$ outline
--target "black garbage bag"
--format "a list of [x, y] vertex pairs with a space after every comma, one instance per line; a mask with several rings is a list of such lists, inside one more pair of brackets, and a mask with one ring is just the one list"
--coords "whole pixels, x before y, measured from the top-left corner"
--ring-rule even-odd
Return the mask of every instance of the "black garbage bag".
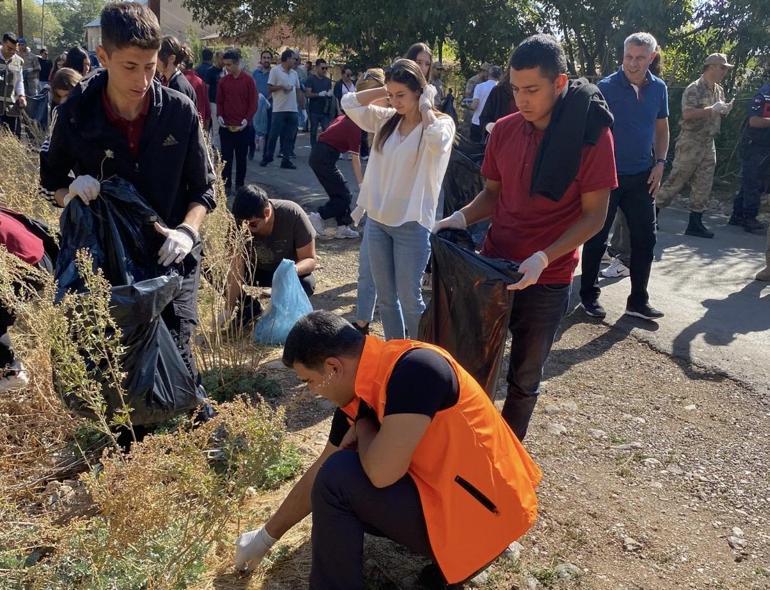
[[481, 166], [484, 155], [484, 145], [468, 140], [460, 134], [456, 133], [446, 173], [442, 185], [444, 193], [444, 203], [443, 216], [447, 217], [468, 204], [482, 190], [484, 182], [481, 173]]
[[514, 292], [506, 289], [507, 285], [517, 282], [522, 276], [518, 271], [518, 265], [510, 261], [485, 257], [472, 250], [473, 241], [468, 231], [444, 230], [430, 237], [432, 253], [432, 298], [420, 321], [419, 339], [440, 346], [449, 352], [482, 386], [490, 397], [494, 399], [511, 312]]
[[[87, 206], [78, 199], [73, 199], [64, 210], [61, 220], [61, 248], [55, 271], [58, 284], [57, 301], [69, 291], [84, 293], [86, 288], [75, 263], [75, 253], [81, 249], [89, 250], [96, 268], [100, 268], [111, 285], [111, 312], [122, 333], [122, 343], [126, 349], [121, 365], [127, 376], [123, 386], [128, 406], [132, 408], [131, 421], [135, 426], [156, 424], [183, 412], [194, 409], [205, 401], [205, 392], [196, 385], [161, 315], [181, 291], [183, 278], [174, 267], [162, 267], [156, 260], [163, 238], [154, 230], [154, 223], [160, 219], [129, 182], [116, 178], [102, 182], [100, 197]], [[71, 409], [77, 413], [88, 415], [89, 411], [72, 392], [59, 391]], [[119, 394], [105, 382], [102, 389], [110, 413], [120, 405]]]

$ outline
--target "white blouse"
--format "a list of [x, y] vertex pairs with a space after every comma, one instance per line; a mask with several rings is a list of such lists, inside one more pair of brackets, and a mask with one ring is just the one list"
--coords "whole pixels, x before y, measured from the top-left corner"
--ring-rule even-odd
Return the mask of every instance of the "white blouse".
[[[456, 127], [451, 117], [441, 116], [427, 128], [419, 123], [406, 137], [402, 137], [398, 127], [388, 138], [380, 151], [372, 146], [364, 178], [358, 197], [358, 207], [363, 208], [370, 218], [385, 225], [396, 227], [413, 220], [430, 230], [434, 222], [442, 182], [449, 162]], [[363, 106], [358, 102], [355, 92], [342, 97], [341, 104], [347, 115], [364, 131], [377, 134], [387, 120], [396, 114], [395, 109], [371, 105]]]

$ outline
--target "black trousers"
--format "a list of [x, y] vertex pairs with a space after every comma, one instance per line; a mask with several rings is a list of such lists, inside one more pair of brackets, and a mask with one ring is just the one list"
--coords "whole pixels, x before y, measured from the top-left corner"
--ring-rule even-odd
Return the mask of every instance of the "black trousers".
[[329, 201], [317, 210], [323, 219], [335, 218], [339, 225], [349, 225], [354, 222], [350, 216], [352, 196], [344, 177], [337, 166], [337, 162], [341, 154], [334, 148], [322, 142], [318, 142], [312, 148], [309, 160], [310, 166], [329, 197]]
[[235, 178], [235, 187], [238, 188], [244, 184], [245, 180], [247, 161], [247, 156], [250, 139], [249, 126], [240, 131], [233, 132], [224, 127], [220, 127], [220, 142], [222, 157], [224, 162], [223, 177], [226, 188], [232, 187], [232, 174], [233, 162], [235, 162], [236, 171]]
[[8, 127], [8, 129], [18, 137], [22, 136], [21, 135], [21, 117], [17, 117], [2, 115], [0, 118], [0, 125], [4, 125]]
[[[262, 306], [259, 300], [253, 296], [242, 293], [238, 306], [238, 311], [233, 321], [242, 328], [247, 328], [257, 320], [261, 316], [263, 311]], [[254, 286], [271, 287], [274, 273], [274, 271], [258, 270], [252, 270], [248, 276], [247, 283]], [[311, 297], [315, 291], [316, 280], [312, 273], [311, 274], [299, 277], [300, 283], [307, 296]]]
[[477, 143], [482, 143], [482, 130], [481, 125], [471, 124], [470, 131], [470, 140]]
[[618, 176], [619, 186], [611, 194], [607, 216], [603, 228], [584, 245], [582, 259], [582, 275], [580, 293], [581, 300], [590, 302], [598, 299], [600, 292], [597, 282], [602, 257], [607, 247], [607, 239], [618, 208], [625, 214], [629, 229], [631, 253], [630, 260], [631, 293], [628, 298], [628, 302], [635, 305], [643, 305], [648, 303], [649, 298], [647, 290], [656, 241], [655, 224], [655, 199], [649, 192], [647, 181], [650, 170], [638, 174]]
[[313, 590], [360, 590], [364, 589], [363, 564], [363, 550], [364, 532], [385, 537], [405, 546], [413, 552], [428, 557], [432, 557], [425, 519], [416, 485], [410, 476], [406, 475], [392, 485], [382, 488], [375, 487], [364, 472], [357, 453], [350, 450], [340, 450], [329, 457], [316, 476], [311, 496], [312, 508], [312, 562], [309, 587]]

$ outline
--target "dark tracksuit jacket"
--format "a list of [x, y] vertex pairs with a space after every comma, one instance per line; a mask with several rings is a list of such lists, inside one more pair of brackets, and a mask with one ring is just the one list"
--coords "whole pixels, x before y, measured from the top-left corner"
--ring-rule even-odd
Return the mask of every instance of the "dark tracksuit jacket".
[[[161, 224], [173, 228], [182, 223], [190, 206], [198, 202], [211, 211], [214, 207], [214, 172], [196, 108], [191, 100], [177, 91], [163, 87], [156, 79], [152, 84], [149, 108], [141, 137], [138, 158], [132, 155], [125, 135], [107, 121], [102, 104], [102, 94], [106, 88], [108, 74], [106, 70], [100, 70], [80, 82], [66, 102], [57, 108], [53, 116], [49, 136], [40, 151], [40, 195], [52, 202], [56, 189], [67, 188], [72, 181], [71, 171], [75, 176], [89, 175], [101, 180], [116, 175], [132, 183], [159, 216]], [[198, 319], [196, 298], [200, 274], [200, 245], [183, 261], [184, 290], [164, 312], [163, 316], [192, 374], [197, 377], [189, 340]]]

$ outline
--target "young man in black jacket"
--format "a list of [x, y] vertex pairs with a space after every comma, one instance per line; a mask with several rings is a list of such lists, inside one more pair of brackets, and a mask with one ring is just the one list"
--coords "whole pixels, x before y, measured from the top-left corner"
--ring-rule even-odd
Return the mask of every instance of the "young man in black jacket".
[[163, 316], [193, 377], [198, 377], [189, 343], [197, 320], [196, 294], [200, 275], [199, 228], [207, 213], [215, 207], [213, 183], [215, 178], [196, 107], [184, 95], [162, 86], [155, 78], [156, 64], [161, 38], [158, 20], [148, 8], [135, 2], [107, 4], [101, 13], [102, 43], [96, 51], [104, 69], [83, 80], [55, 112], [49, 138], [41, 148], [40, 181], [42, 196], [62, 208], [71, 198], [79, 198], [86, 204], [99, 197], [101, 179], [118, 176], [132, 183], [158, 215], [160, 223], [155, 224], [156, 230], [166, 238], [158, 254], [159, 262], [164, 265], [183, 263], [183, 290]]

